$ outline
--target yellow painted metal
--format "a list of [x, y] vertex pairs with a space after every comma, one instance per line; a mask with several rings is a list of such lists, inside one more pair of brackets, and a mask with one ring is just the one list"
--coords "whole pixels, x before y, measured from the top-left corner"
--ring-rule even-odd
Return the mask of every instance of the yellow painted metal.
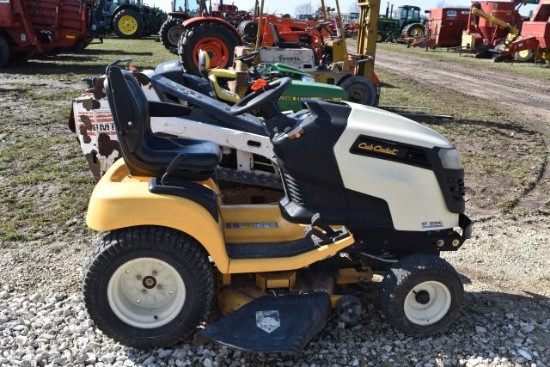
[[227, 243], [279, 242], [295, 240], [304, 237], [305, 225], [297, 224], [286, 221], [282, 216], [278, 204], [255, 204], [251, 205], [233, 205], [220, 207], [221, 216], [225, 225], [225, 237]]
[[336, 279], [336, 284], [338, 285], [353, 284], [357, 283], [361, 281], [372, 281], [373, 276], [372, 272], [364, 271], [358, 271], [353, 268], [343, 268], [339, 270], [339, 274]]
[[[222, 226], [210, 214], [204, 207], [190, 200], [175, 196], [154, 194], [149, 191], [148, 186], [149, 178], [129, 177], [123, 159], [119, 159], [106, 173], [93, 190], [89, 203], [87, 218], [87, 223], [90, 228], [100, 231], [108, 231], [123, 228], [146, 225], [167, 227], [182, 231], [193, 237], [203, 245], [213, 260], [220, 272], [227, 273], [229, 266], [229, 258], [226, 251]], [[213, 182], [203, 182], [203, 186], [216, 187]]]
[[258, 289], [252, 288], [241, 288], [225, 287], [218, 295], [218, 307], [220, 311], [223, 316], [227, 316], [241, 307], [245, 305], [256, 298], [263, 296], [265, 293]]
[[[378, 20], [380, 9], [380, 0], [359, 1], [358, 3], [360, 9], [359, 20], [360, 25], [357, 42], [357, 51], [358, 55], [357, 74], [364, 77], [368, 80], [373, 80], [374, 72], [374, 64], [376, 48], [376, 40], [378, 32]], [[365, 59], [368, 61], [363, 61], [360, 59]]]
[[279, 288], [283, 288], [291, 290], [295, 287], [296, 281], [296, 271], [287, 271], [285, 272], [280, 272], [260, 273], [256, 274], [256, 286], [263, 290], [264, 292], [268, 289]]
[[236, 93], [224, 88], [221, 88], [218, 79], [224, 79], [228, 81], [232, 81], [237, 79], [237, 72], [233, 70], [221, 69], [212, 69], [208, 75], [208, 79], [209, 79], [217, 97], [222, 100], [234, 104], [240, 100], [240, 96]]

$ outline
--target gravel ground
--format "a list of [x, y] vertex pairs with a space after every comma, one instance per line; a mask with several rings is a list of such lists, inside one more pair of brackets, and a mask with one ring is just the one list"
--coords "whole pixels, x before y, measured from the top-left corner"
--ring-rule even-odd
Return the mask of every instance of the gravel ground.
[[[40, 242], [20, 248], [16, 245], [1, 251], [0, 264], [0, 365], [5, 366], [249, 366], [417, 366], [421, 367], [458, 366], [550, 366], [550, 212], [546, 203], [526, 213], [505, 215], [478, 211], [473, 202], [468, 202], [468, 212], [475, 213], [474, 237], [455, 253], [447, 253], [443, 256], [461, 273], [465, 289], [464, 307], [459, 319], [444, 334], [423, 338], [410, 338], [393, 330], [383, 318], [378, 306], [378, 282], [355, 287], [352, 291], [364, 299], [366, 306], [359, 324], [350, 327], [335, 319], [330, 320], [325, 330], [298, 355], [252, 354], [210, 344], [200, 346], [189, 344], [177, 345], [169, 349], [139, 350], [126, 347], [112, 341], [95, 328], [84, 307], [80, 287], [82, 267], [98, 235], [85, 232], [84, 216], [72, 219], [70, 233], [45, 233], [48, 237], [59, 236], [57, 244], [48, 243], [48, 252]], [[49, 251], [60, 243], [64, 245], [60, 251]]]

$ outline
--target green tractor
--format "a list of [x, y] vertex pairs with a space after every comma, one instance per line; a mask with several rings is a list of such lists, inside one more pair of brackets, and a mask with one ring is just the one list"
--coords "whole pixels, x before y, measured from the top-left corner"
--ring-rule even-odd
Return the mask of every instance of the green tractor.
[[390, 9], [389, 3], [385, 15], [380, 15], [378, 22], [378, 30], [377, 41], [380, 42], [388, 41], [395, 42], [406, 42], [410, 39], [424, 35], [426, 30], [423, 20], [420, 15], [420, 6], [405, 5], [398, 7], [398, 15], [395, 19], [393, 16], [393, 4]]
[[92, 28], [95, 32], [95, 36], [101, 40], [106, 33], [114, 32], [119, 38], [132, 39], [146, 37], [158, 32], [162, 24], [167, 17], [166, 13], [158, 8], [150, 7], [143, 4], [141, 0], [100, 0], [95, 4], [94, 20]]

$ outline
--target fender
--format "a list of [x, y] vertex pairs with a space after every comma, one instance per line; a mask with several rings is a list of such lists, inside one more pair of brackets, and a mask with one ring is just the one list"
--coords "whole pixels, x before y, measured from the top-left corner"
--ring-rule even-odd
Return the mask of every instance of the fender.
[[186, 29], [199, 24], [207, 22], [214, 23], [219, 23], [223, 25], [229, 29], [239, 41], [238, 45], [242, 44], [240, 35], [238, 33], [237, 29], [230, 23], [220, 18], [212, 17], [194, 17], [184, 21], [182, 25]]
[[106, 173], [94, 189], [89, 202], [86, 220], [88, 226], [94, 230], [107, 231], [136, 226], [161, 226], [176, 229], [193, 237], [201, 244], [212, 258], [221, 273], [226, 273], [229, 268], [229, 260], [224, 241], [223, 230], [220, 225], [204, 207], [188, 199], [167, 195], [152, 194], [149, 190], [149, 177], [127, 177], [128, 172], [123, 159], [119, 159]]

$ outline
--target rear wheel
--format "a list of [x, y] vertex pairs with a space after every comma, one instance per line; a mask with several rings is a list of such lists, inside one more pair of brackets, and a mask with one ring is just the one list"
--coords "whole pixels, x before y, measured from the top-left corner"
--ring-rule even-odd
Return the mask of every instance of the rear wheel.
[[523, 51], [516, 52], [514, 56], [514, 61], [524, 62], [528, 62], [533, 60], [533, 58], [534, 54], [532, 50], [521, 50]]
[[174, 18], [170, 17], [162, 25], [159, 32], [161, 41], [164, 46], [172, 53], [177, 54], [178, 43], [180, 39], [184, 32], [184, 29], [182, 25], [183, 20], [180, 18]]
[[0, 35], [0, 68], [5, 66], [10, 58], [10, 54], [9, 47], [6, 40], [5, 40], [3, 36]]
[[373, 84], [368, 80], [362, 77], [358, 76], [352, 76], [343, 80], [339, 85], [343, 89], [347, 92], [349, 97], [349, 101], [365, 105], [371, 106], [375, 106], [376, 102], [376, 90]]
[[377, 42], [384, 42], [385, 38], [383, 34], [381, 33], [377, 33], [376, 43]]
[[145, 26], [143, 18], [136, 10], [132, 9], [123, 9], [114, 16], [113, 21], [113, 29], [116, 34], [119, 38], [132, 39], [140, 38], [142, 36]]
[[238, 32], [240, 36], [241, 36], [243, 41], [248, 43], [255, 42], [257, 37], [258, 25], [254, 20], [248, 20], [241, 22], [238, 26]]
[[141, 348], [150, 348], [171, 345], [190, 338], [195, 329], [206, 317], [214, 298], [214, 271], [203, 248], [193, 239], [180, 232], [164, 228], [154, 227], [134, 227], [110, 232], [98, 245], [89, 259], [84, 271], [83, 291], [85, 304], [92, 319], [100, 330], [112, 338], [126, 345]]
[[419, 37], [424, 35], [425, 33], [425, 28], [422, 24], [418, 23], [414, 23], [405, 27], [403, 31], [404, 34], [409, 37]]
[[422, 254], [409, 256], [401, 260], [392, 266], [388, 274], [384, 277], [381, 290], [381, 308], [384, 315], [392, 326], [410, 336], [424, 336], [438, 333], [444, 331], [448, 325], [458, 317], [461, 309], [464, 290], [457, 272], [449, 263], [435, 255]]
[[185, 71], [200, 76], [200, 72], [198, 66], [198, 53], [201, 49], [209, 53], [210, 61], [210, 68], [227, 68], [232, 66], [233, 62], [235, 46], [239, 43], [232, 31], [222, 24], [206, 22], [189, 29], [185, 32], [178, 46], [178, 52], [180, 60]]

